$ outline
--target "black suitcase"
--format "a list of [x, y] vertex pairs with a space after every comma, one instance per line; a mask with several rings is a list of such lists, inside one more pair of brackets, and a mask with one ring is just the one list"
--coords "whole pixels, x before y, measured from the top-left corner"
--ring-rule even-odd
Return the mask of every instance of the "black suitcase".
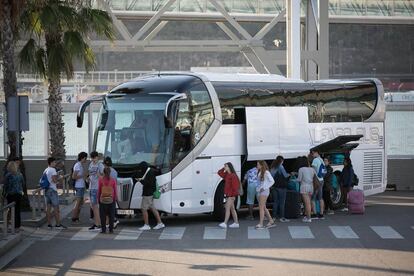
[[289, 219], [295, 219], [300, 217], [301, 213], [300, 197], [300, 193], [295, 191], [288, 190], [286, 194], [285, 211], [285, 217]]

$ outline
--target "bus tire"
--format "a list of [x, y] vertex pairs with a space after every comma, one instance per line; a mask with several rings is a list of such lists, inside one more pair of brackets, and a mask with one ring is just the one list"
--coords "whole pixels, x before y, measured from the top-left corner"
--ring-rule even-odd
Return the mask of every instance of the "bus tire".
[[222, 180], [218, 186], [215, 193], [214, 202], [214, 208], [213, 215], [216, 220], [220, 221], [224, 221], [225, 212], [224, 201], [224, 183]]

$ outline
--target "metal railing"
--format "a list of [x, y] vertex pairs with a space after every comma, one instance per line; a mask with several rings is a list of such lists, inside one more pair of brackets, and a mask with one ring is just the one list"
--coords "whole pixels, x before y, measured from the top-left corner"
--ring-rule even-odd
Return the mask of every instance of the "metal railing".
[[8, 233], [8, 213], [10, 209], [10, 218], [11, 224], [10, 222], [11, 228], [11, 234], [15, 234], [15, 202], [12, 202], [1, 208], [1, 210], [3, 213], [3, 237], [7, 237]]
[[62, 188], [63, 191], [61, 195], [63, 197], [67, 197], [69, 196], [72, 189], [70, 183], [70, 174], [65, 174], [67, 175], [64, 175], [63, 187]]
[[41, 216], [42, 210], [44, 211], [45, 209], [44, 191], [42, 188], [38, 188], [32, 191], [31, 205], [32, 211], [32, 220], [36, 220], [36, 218]]

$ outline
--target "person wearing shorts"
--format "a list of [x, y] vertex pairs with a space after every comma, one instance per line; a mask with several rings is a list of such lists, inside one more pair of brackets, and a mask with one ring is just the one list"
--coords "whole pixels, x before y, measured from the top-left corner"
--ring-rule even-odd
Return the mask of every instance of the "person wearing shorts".
[[98, 152], [94, 151], [90, 153], [91, 161], [88, 168], [89, 178], [90, 206], [93, 211], [94, 224], [88, 229], [91, 231], [100, 231], [101, 229], [100, 213], [97, 195], [98, 195], [98, 186], [99, 178], [103, 176], [104, 165], [99, 161], [98, 156]]
[[[321, 158], [318, 150], [312, 150], [311, 153], [313, 158], [312, 165], [312, 166], [315, 171], [317, 176], [320, 183], [319, 187], [314, 193], [312, 197], [312, 205], [313, 213], [316, 215], [313, 217], [320, 219], [324, 219], [324, 215], [325, 204], [323, 198], [324, 174], [322, 175], [319, 174], [322, 165], [324, 168], [324, 162], [322, 158]], [[319, 201], [319, 212], [317, 212], [316, 207], [316, 200]], [[326, 175], [326, 170], [325, 173]]]
[[267, 199], [270, 193], [270, 187], [274, 184], [274, 180], [270, 173], [266, 162], [262, 160], [257, 162], [257, 169], [258, 173], [257, 176], [259, 184], [256, 189], [259, 203], [259, 223], [256, 227], [256, 229], [265, 229], [263, 224], [264, 220], [264, 216], [267, 216], [269, 222], [266, 227], [272, 227], [276, 225], [268, 210], [266, 206]]
[[297, 179], [300, 184], [300, 193], [301, 193], [305, 208], [305, 217], [303, 218], [303, 222], [311, 222], [311, 199], [313, 192], [313, 177], [316, 176], [316, 172], [310, 165], [307, 157], [304, 156], [299, 158], [298, 162], [299, 166], [298, 177]]
[[46, 210], [48, 226], [49, 229], [53, 229], [52, 222], [51, 223], [53, 216], [55, 219], [55, 229], [66, 229], [66, 227], [61, 224], [60, 212], [59, 207], [59, 199], [57, 191], [57, 183], [64, 178], [62, 175], [58, 175], [55, 168], [56, 164], [55, 158], [49, 157], [47, 161], [48, 162], [48, 166], [43, 173], [46, 174], [49, 183], [49, 187], [45, 189], [45, 199], [47, 206]]
[[78, 162], [74, 164], [72, 177], [75, 181], [75, 194], [76, 202], [74, 208], [72, 212], [72, 222], [79, 222], [79, 218], [80, 212], [83, 202], [85, 190], [86, 186], [85, 183], [86, 174], [85, 174], [83, 166], [86, 161], [88, 156], [86, 152], [82, 152], [78, 154]]
[[247, 193], [246, 204], [248, 205], [249, 211], [249, 215], [247, 218], [251, 220], [254, 220], [253, 211], [254, 206], [256, 197], [256, 187], [258, 186], [257, 171], [257, 167], [255, 167], [247, 171], [244, 178], [243, 184], [247, 183]]
[[141, 176], [135, 180], [139, 181], [143, 185], [141, 209], [143, 215], [144, 225], [138, 229], [142, 231], [151, 230], [151, 228], [149, 225], [148, 210], [150, 209], [157, 221], [157, 225], [152, 229], [156, 230], [164, 228], [166, 226], [162, 222], [158, 211], [153, 205], [153, 195], [156, 189], [156, 176], [154, 171], [145, 161], [138, 164], [138, 171]]

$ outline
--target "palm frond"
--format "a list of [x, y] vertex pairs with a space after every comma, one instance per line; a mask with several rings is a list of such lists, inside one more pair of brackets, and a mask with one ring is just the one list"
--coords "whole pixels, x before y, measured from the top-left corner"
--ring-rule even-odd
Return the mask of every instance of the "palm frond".
[[79, 12], [79, 16], [84, 23], [81, 27], [83, 33], [94, 32], [99, 36], [104, 36], [113, 41], [115, 37], [113, 26], [112, 19], [107, 12], [102, 10], [96, 9], [86, 8], [82, 8]]
[[72, 61], [64, 47], [61, 41], [55, 41], [52, 43], [47, 44], [49, 45], [47, 51], [47, 71], [48, 77], [53, 78], [60, 78], [60, 74], [63, 70], [69, 80], [73, 75], [73, 66]]
[[19, 63], [21, 67], [30, 70], [31, 72], [38, 73], [42, 75], [42, 77], [45, 77], [45, 65], [44, 63], [45, 57], [43, 49], [42, 49], [36, 45], [36, 41], [33, 39], [29, 39], [20, 52], [18, 56], [19, 58]]

